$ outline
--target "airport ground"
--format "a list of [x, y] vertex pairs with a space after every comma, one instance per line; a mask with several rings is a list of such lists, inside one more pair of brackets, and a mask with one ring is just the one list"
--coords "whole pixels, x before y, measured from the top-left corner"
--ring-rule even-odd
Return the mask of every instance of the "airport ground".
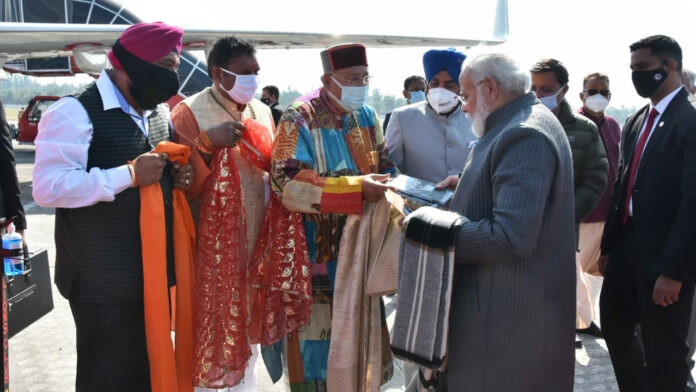
[[[10, 367], [10, 392], [65, 392], [74, 390], [75, 366], [76, 362], [74, 325], [68, 303], [53, 287], [54, 310], [11, 339], [9, 343]], [[29, 247], [33, 250], [44, 248], [48, 249], [52, 277], [54, 271], [55, 247], [53, 238], [54, 222], [54, 210], [40, 207], [31, 198], [34, 145], [15, 145], [18, 172], [28, 223], [27, 235]], [[584, 335], [580, 335], [584, 348], [576, 350], [575, 375], [575, 391], [581, 392], [600, 391], [618, 391], [604, 340]], [[273, 385], [268, 376], [262, 361], [258, 361], [256, 367], [258, 378], [258, 391], [267, 392], [284, 391], [281, 387]], [[394, 392], [403, 390], [403, 377], [400, 363], [396, 363], [396, 373], [391, 381], [383, 387], [382, 391]], [[394, 313], [394, 299], [387, 298], [388, 321], [393, 323]]]

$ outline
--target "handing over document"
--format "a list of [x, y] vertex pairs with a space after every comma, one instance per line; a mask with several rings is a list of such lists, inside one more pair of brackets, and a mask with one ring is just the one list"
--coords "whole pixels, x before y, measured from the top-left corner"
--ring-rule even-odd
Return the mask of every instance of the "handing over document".
[[445, 189], [439, 190], [435, 188], [436, 184], [413, 177], [401, 174], [392, 180], [387, 184], [396, 188], [398, 194], [409, 200], [421, 205], [428, 205], [438, 207], [443, 207], [449, 202], [453, 195], [453, 191], [449, 189]]

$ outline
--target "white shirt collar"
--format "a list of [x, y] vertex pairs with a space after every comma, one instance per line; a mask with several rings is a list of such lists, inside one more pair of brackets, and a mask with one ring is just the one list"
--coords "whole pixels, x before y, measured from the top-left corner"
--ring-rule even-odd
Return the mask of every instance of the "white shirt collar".
[[[104, 111], [116, 108], [121, 108], [125, 113], [141, 117], [134, 108], [130, 105], [117, 87], [110, 78], [106, 70], [103, 70], [96, 83], [103, 102]], [[143, 117], [147, 118], [155, 110], [143, 110]]]
[[656, 109], [659, 114], [665, 113], [664, 112], [671, 101], [677, 94], [683, 86], [679, 85], [676, 89], [666, 96], [654, 106], [651, 101], [650, 106], [651, 109]]
[[131, 106], [123, 95], [107, 74], [107, 70], [103, 70], [96, 82], [97, 88], [103, 101], [103, 110], [105, 111], [116, 108], [120, 108], [122, 111], [130, 116], [143, 132], [146, 137], [149, 135], [149, 116], [155, 112], [154, 110], [142, 110], [142, 116]]

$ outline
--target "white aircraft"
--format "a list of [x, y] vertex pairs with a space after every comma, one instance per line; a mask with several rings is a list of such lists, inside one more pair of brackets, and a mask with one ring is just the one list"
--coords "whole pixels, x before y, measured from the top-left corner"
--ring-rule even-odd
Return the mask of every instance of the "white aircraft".
[[[11, 73], [21, 73], [36, 76], [62, 76], [83, 72], [95, 76], [107, 65], [106, 53], [124, 29], [140, 20], [123, 7], [110, 0], [0, 0], [0, 48], [0, 68]], [[233, 35], [249, 41], [259, 49], [276, 48], [323, 48], [342, 42], [359, 42], [371, 47], [398, 47], [419, 46], [442, 47], [469, 47], [479, 45], [496, 45], [506, 41], [508, 34], [508, 19], [507, 0], [496, 0], [496, 7], [491, 38], [442, 38], [432, 37], [288, 32], [186, 29], [183, 40], [183, 50], [207, 50], [219, 38]], [[204, 61], [189, 53], [182, 53], [180, 70], [180, 88], [178, 96], [171, 105], [211, 84]]]

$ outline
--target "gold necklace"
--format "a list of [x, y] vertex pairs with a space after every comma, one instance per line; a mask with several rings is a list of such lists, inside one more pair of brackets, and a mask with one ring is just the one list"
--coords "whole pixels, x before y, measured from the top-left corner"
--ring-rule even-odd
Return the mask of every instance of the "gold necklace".
[[[212, 86], [209, 92], [214, 101], [226, 112], [232, 117], [232, 119], [238, 122], [241, 122], [222, 102], [220, 102], [213, 92], [212, 89], [216, 87]], [[250, 108], [251, 118], [256, 120], [257, 118], [256, 114], [252, 106], [253, 105], [247, 104], [246, 107]], [[240, 115], [242, 114], [240, 111]]]

